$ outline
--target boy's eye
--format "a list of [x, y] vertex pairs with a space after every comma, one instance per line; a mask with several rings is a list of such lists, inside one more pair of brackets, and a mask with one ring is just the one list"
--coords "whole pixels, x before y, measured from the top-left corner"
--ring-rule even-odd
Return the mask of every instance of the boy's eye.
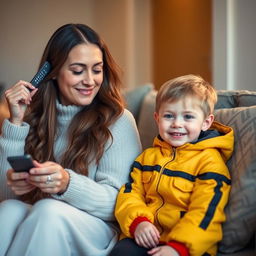
[[193, 119], [195, 117], [193, 115], [187, 114], [183, 117], [185, 117], [185, 119]]
[[173, 118], [173, 115], [171, 114], [164, 114], [163, 117], [167, 119]]

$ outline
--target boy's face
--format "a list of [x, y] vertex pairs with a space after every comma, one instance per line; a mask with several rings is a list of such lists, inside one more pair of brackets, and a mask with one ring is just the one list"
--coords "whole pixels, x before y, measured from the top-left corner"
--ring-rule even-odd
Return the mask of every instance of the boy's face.
[[201, 131], [205, 131], [210, 127], [212, 123], [214, 118], [212, 114], [205, 118], [202, 109], [201, 109], [199, 100], [188, 96], [183, 99], [179, 100], [175, 102], [165, 102], [161, 104], [160, 108], [158, 113], [155, 112], [155, 119], [157, 123], [160, 135], [162, 139], [174, 147], [178, 147], [190, 142], [196, 141], [198, 138]]

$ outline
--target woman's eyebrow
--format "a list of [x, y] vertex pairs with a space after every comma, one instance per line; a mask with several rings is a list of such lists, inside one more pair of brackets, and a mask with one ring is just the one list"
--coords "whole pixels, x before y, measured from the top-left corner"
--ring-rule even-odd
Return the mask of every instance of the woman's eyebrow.
[[[79, 66], [86, 67], [87, 65], [83, 63], [75, 62], [77, 63], [73, 63], [69, 65], [71, 66], [75, 66], [78, 65]], [[103, 61], [101, 61], [99, 62], [94, 64], [93, 66], [102, 65], [103, 65]]]

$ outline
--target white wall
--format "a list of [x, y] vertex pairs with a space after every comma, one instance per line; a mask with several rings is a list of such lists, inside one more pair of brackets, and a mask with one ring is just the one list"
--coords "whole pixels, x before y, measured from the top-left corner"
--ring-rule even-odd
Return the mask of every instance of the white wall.
[[252, 89], [256, 90], [256, 83], [255, 79], [256, 67], [256, 7], [256, 0], [235, 0], [233, 8], [233, 24], [234, 28], [233, 43], [234, 56], [233, 75], [234, 78], [233, 83], [235, 89]]
[[256, 34], [255, 30], [256, 18], [256, 0], [213, 0], [213, 83], [217, 89], [232, 89], [237, 90], [241, 89], [250, 90], [256, 90], [255, 76], [256, 68], [256, 52], [255, 48], [256, 44]]
[[213, 0], [213, 37], [212, 35], [213, 41], [213, 66], [212, 64], [213, 69], [212, 72], [213, 82], [212, 82], [217, 89], [227, 89], [227, 24], [226, 15], [227, 11], [226, 0]]
[[[46, 0], [42, 1], [28, 0], [12, 0], [1, 3], [0, 14], [0, 29], [1, 33], [0, 48], [0, 83], [8, 87], [21, 79], [29, 81], [36, 71], [44, 48], [51, 34], [60, 26], [66, 23], [84, 23], [90, 26], [98, 32], [106, 42], [110, 49], [112, 54], [123, 70], [124, 74], [123, 81], [126, 87], [133, 87], [151, 81], [151, 67], [150, 54], [151, 50], [150, 37], [150, 0], [75, 0], [71, 1], [67, 0]], [[144, 42], [140, 43], [143, 37]]]

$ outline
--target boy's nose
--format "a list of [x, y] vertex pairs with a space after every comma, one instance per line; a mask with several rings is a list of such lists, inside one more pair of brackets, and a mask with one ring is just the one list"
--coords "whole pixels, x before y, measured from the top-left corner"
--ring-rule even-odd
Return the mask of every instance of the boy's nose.
[[172, 127], [181, 127], [182, 125], [182, 120], [178, 119], [180, 118], [175, 118], [172, 123]]

